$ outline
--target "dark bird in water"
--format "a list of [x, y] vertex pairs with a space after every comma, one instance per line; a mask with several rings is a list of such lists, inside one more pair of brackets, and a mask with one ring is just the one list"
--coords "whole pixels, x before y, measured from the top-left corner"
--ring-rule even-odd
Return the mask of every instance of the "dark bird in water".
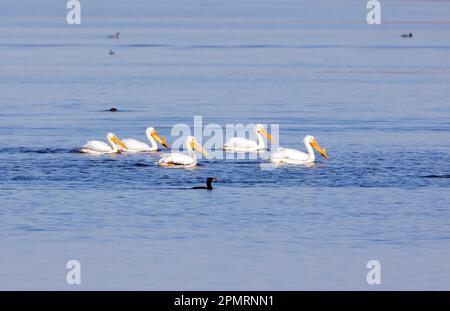
[[412, 38], [413, 36], [413, 34], [411, 33], [407, 34], [402, 34], [401, 37], [404, 38]]
[[113, 39], [119, 39], [120, 33], [121, 32], [116, 32], [115, 34], [109, 35], [108, 34], [108, 38]]
[[118, 110], [119, 109], [112, 107], [114, 108], [111, 108], [107, 111], [113, 112], [117, 112]]
[[115, 55], [115, 52], [111, 49], [110, 49], [109, 53], [110, 57], [111, 55]]
[[200, 186], [190, 188], [192, 189], [204, 189], [211, 190], [213, 189], [212, 184], [212, 182], [216, 181], [218, 179], [216, 178], [209, 177], [206, 182], [206, 186]]

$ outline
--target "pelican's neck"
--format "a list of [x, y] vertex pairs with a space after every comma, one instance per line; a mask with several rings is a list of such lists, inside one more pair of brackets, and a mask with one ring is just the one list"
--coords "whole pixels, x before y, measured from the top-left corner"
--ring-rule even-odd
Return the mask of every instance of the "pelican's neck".
[[112, 150], [110, 151], [114, 152], [117, 152], [118, 150], [118, 148], [116, 144], [109, 138], [107, 138], [108, 141], [110, 145]]
[[257, 144], [258, 148], [264, 149], [265, 148], [265, 144], [264, 140], [262, 136], [258, 131], [259, 130], [256, 130]]
[[188, 155], [194, 160], [195, 164], [197, 161], [195, 153], [192, 148], [190, 143], [188, 142], [186, 142], [186, 146], [188, 153]]
[[309, 142], [305, 141], [304, 142], [304, 143], [308, 152], [309, 157], [309, 161], [313, 162], [314, 160], [315, 162], [315, 154], [313, 148]]
[[148, 130], [146, 131], [146, 135], [151, 144], [151, 149], [157, 149], [157, 144], [155, 140], [151, 134], [151, 132], [152, 131]]

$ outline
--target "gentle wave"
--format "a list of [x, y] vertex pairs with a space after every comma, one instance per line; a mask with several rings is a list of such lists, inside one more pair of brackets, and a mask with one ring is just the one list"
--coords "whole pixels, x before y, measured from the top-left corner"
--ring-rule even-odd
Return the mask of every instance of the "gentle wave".
[[[182, 45], [158, 43], [144, 43], [140, 44], [117, 44], [113, 47], [120, 48], [168, 48], [191, 49], [345, 49], [349, 48], [354, 49], [421, 49], [419, 50], [428, 49], [450, 50], [450, 46], [446, 45], [411, 45], [407, 46], [401, 45], [356, 45], [334, 44], [293, 45], [285, 44], [206, 44], [186, 45]], [[111, 44], [107, 43], [103, 44], [32, 44], [14, 44], [2, 43], [0, 47], [11, 48], [50, 48], [73, 47], [111, 47]]]
[[69, 153], [78, 153], [78, 149], [74, 149], [52, 148], [44, 148], [16, 147], [13, 147], [9, 148], [0, 148], [0, 154], [4, 153], [9, 154], [27, 153], [48, 154]]

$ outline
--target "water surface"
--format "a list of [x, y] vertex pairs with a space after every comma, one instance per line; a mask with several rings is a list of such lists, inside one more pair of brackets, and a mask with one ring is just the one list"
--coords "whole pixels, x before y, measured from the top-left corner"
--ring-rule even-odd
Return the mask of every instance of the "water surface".
[[[365, 5], [356, 2], [286, 1], [278, 5], [269, 1], [231, 1], [219, 4], [196, 1], [192, 4], [157, 2], [152, 5], [137, 1], [113, 1], [106, 12], [97, 3], [84, 6], [82, 26], [64, 25], [64, 8], [58, 12], [52, 1], [44, 1], [35, 14], [9, 3], [0, 22], [0, 247], [0, 289], [75, 289], [65, 282], [67, 260], [78, 259], [82, 265], [82, 289], [374, 289], [366, 284], [366, 261], [376, 259], [382, 263], [382, 284], [375, 289], [450, 289], [450, 177], [450, 131], [449, 112], [450, 86], [449, 1], [415, 1], [405, 8], [405, 0], [383, 4], [383, 25], [370, 26], [365, 23]], [[320, 158], [314, 167], [284, 166], [274, 170], [261, 170], [264, 159], [203, 160], [197, 169], [166, 169], [155, 166], [160, 154], [86, 156], [75, 151], [88, 139], [103, 139], [109, 130], [124, 137], [143, 139], [146, 126], [154, 126], [172, 142], [171, 129], [175, 123], [193, 124], [193, 116], [202, 115], [204, 124], [252, 123], [279, 124], [281, 146], [303, 149], [302, 136], [312, 133], [329, 152], [330, 161]], [[221, 178], [213, 192], [189, 190], [211, 176]], [[118, 30], [123, 34], [118, 41], [105, 38]], [[414, 32], [413, 39], [399, 38], [405, 32]], [[120, 108], [118, 113], [104, 112], [111, 107]], [[107, 56], [111, 48], [117, 55]]]

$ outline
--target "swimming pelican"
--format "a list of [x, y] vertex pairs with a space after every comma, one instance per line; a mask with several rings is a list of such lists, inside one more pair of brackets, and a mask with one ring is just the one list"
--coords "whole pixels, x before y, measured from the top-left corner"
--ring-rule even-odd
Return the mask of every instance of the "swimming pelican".
[[257, 140], [257, 142], [244, 138], [238, 137], [234, 137], [227, 141], [223, 147], [224, 150], [245, 152], [262, 150], [266, 149], [265, 143], [263, 139], [261, 133], [268, 137], [267, 138], [273, 142], [273, 138], [264, 128], [261, 124], [256, 124], [255, 129]]
[[187, 151], [188, 149], [188, 154], [176, 153], [172, 153], [162, 158], [157, 163], [162, 166], [176, 166], [191, 167], [197, 165], [197, 159], [193, 149], [195, 149], [203, 154], [204, 156], [209, 157], [209, 155], [203, 148], [196, 140], [193, 136], [189, 136], [186, 140], [185, 144]]
[[81, 153], [96, 154], [107, 154], [120, 152], [117, 146], [118, 145], [122, 148], [126, 149], [127, 147], [116, 135], [112, 133], [108, 133], [106, 137], [110, 145], [107, 144], [101, 141], [88, 141], [85, 145], [81, 147], [80, 151]]
[[165, 147], [169, 148], [167, 141], [159, 135], [153, 127], [148, 127], [145, 131], [147, 139], [151, 142], [151, 146], [141, 141], [129, 138], [123, 140], [128, 149], [122, 149], [122, 151], [133, 153], [139, 152], [158, 151], [157, 141]]
[[321, 147], [318, 143], [315, 137], [310, 135], [306, 135], [303, 140], [304, 143], [308, 152], [309, 153], [305, 153], [294, 149], [284, 148], [280, 148], [276, 151], [271, 154], [270, 158], [271, 162], [277, 163], [296, 164], [304, 164], [311, 163], [315, 162], [315, 156], [314, 152], [313, 147], [323, 155], [327, 160], [329, 159], [326, 153], [326, 150]]

